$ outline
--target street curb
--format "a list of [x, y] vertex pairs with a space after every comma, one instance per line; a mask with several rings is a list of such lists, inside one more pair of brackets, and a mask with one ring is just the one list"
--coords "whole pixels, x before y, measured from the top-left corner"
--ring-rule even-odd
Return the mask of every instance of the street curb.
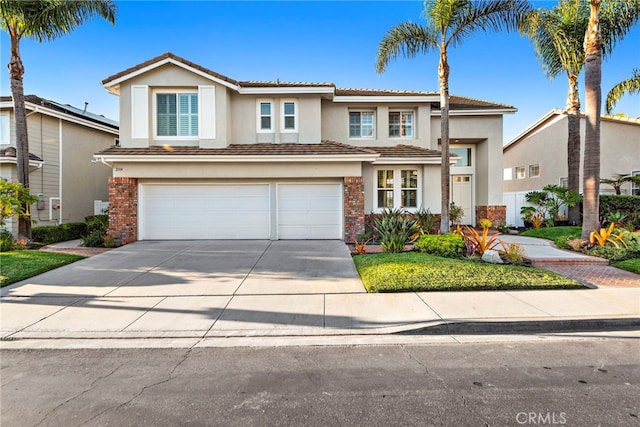
[[640, 330], [640, 318], [614, 318], [606, 319], [572, 319], [550, 320], [512, 321], [487, 321], [483, 322], [473, 321], [454, 321], [432, 326], [418, 328], [395, 332], [400, 335], [423, 335], [427, 334], [440, 335], [464, 335], [487, 334], [534, 333], [579, 332], [608, 331], [617, 331]]

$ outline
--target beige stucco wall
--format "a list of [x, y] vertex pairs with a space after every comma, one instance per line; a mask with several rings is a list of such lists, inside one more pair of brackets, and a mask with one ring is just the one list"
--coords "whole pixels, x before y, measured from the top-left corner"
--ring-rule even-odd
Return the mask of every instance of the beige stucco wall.
[[[216, 148], [226, 146], [229, 139], [228, 128], [229, 120], [227, 116], [228, 109], [228, 88], [211, 80], [188, 71], [175, 65], [167, 64], [123, 82], [120, 87], [119, 103], [120, 113], [120, 142], [122, 147], [146, 147], [150, 145], [184, 145], [189, 146], [199, 145], [204, 148]], [[162, 139], [154, 139], [155, 134], [153, 108], [155, 96], [154, 89], [193, 89], [197, 91], [197, 86], [215, 86], [215, 139], [174, 140]], [[131, 87], [137, 85], [149, 85], [148, 98], [148, 139], [133, 139], [131, 134], [132, 124], [132, 112]]]
[[[502, 205], [502, 155], [503, 133], [503, 119], [501, 115], [487, 116], [468, 116], [450, 115], [450, 141], [451, 147], [466, 146], [472, 142], [475, 147], [474, 154], [475, 170], [461, 170], [451, 169], [451, 173], [468, 173], [473, 175], [473, 188], [475, 205]], [[441, 135], [440, 128], [440, 116], [435, 116], [431, 118], [432, 127], [431, 148], [439, 150], [438, 141]], [[456, 144], [456, 140], [465, 140], [463, 144]]]
[[[430, 104], [409, 104], [405, 105], [397, 103], [339, 103], [322, 99], [322, 139], [331, 140], [356, 146], [392, 146], [400, 144], [414, 145], [428, 148], [431, 135]], [[390, 111], [415, 111], [414, 138], [389, 138], [389, 121], [388, 116]], [[374, 111], [375, 133], [374, 138], [349, 138], [349, 111]]]
[[313, 162], [283, 163], [267, 162], [243, 163], [177, 163], [114, 163], [113, 177], [159, 178], [176, 179], [231, 179], [236, 180], [250, 178], [266, 179], [281, 178], [342, 178], [346, 176], [360, 176], [362, 172], [361, 162]]
[[[250, 95], [233, 93], [230, 97], [231, 134], [234, 136], [228, 142], [235, 144], [275, 143], [319, 143], [321, 139], [321, 106], [319, 94], [292, 95]], [[282, 116], [281, 111], [283, 102], [292, 100], [296, 102], [298, 110], [298, 132], [282, 132]], [[257, 132], [257, 124], [258, 104], [259, 100], [272, 101], [272, 122], [273, 132], [265, 133]]]
[[[566, 115], [561, 115], [526, 138], [504, 149], [504, 168], [512, 168], [513, 179], [503, 181], [504, 192], [513, 192], [537, 190], [549, 184], [560, 184], [560, 178], [567, 177], [568, 173], [567, 158], [567, 139], [568, 125]], [[640, 123], [632, 123], [620, 121], [614, 121], [603, 118], [601, 122], [601, 157], [600, 174], [601, 178], [610, 178], [615, 174], [626, 174], [640, 170]], [[581, 138], [580, 187], [582, 190], [582, 174], [584, 150], [585, 119], [581, 118]], [[529, 178], [529, 165], [540, 164], [540, 176], [536, 178]], [[515, 179], [515, 170], [516, 166], [525, 166], [526, 179]], [[613, 192], [612, 186], [602, 185], [600, 189], [601, 193], [609, 193]], [[630, 194], [630, 184], [626, 183], [622, 188], [623, 192]]]

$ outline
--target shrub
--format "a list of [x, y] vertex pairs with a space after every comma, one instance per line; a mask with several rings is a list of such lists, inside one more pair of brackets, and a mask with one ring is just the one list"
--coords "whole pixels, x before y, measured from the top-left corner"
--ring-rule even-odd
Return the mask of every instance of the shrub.
[[587, 250], [587, 254], [593, 256], [604, 258], [614, 261], [624, 260], [630, 257], [629, 251], [623, 247], [617, 247], [608, 245], [606, 246], [595, 246]]
[[86, 247], [103, 247], [105, 239], [105, 231], [101, 230], [96, 230], [82, 238], [82, 245]]
[[65, 234], [64, 230], [59, 226], [41, 226], [37, 227], [33, 227], [32, 232], [32, 239], [37, 242], [44, 244], [48, 244], [60, 242], [65, 240]]
[[65, 241], [79, 239], [85, 235], [87, 227], [84, 223], [67, 223], [55, 226], [46, 226], [34, 227], [32, 230], [32, 240], [45, 244], [50, 244]]
[[631, 223], [632, 228], [636, 229], [640, 229], [640, 196], [622, 195], [600, 195], [600, 210], [599, 212], [600, 218], [607, 218], [613, 214], [620, 213], [620, 215], [625, 215], [625, 220]]
[[524, 251], [522, 247], [519, 243], [512, 243], [503, 245], [505, 249], [504, 252], [504, 256], [507, 262], [514, 265], [522, 265], [524, 261]]
[[384, 209], [380, 218], [376, 219], [374, 228], [380, 239], [380, 245], [383, 252], [390, 253], [395, 253], [402, 252], [407, 241], [418, 232], [418, 228], [416, 221], [406, 216], [406, 213], [401, 209]]
[[455, 233], [462, 237], [464, 239], [467, 246], [467, 254], [471, 255], [477, 253], [481, 256], [485, 251], [494, 249], [499, 245], [503, 244], [496, 234], [492, 237], [489, 237], [489, 228], [483, 226], [482, 235], [475, 229], [466, 225], [463, 227], [457, 226]]
[[101, 215], [93, 215], [85, 217], [85, 221], [87, 228], [87, 233], [90, 234], [98, 230], [106, 231], [108, 227], [108, 223], [109, 217], [105, 214]]
[[569, 245], [568, 241], [574, 239], [570, 236], [560, 236], [554, 240], [554, 242], [558, 248], [565, 249], [571, 249], [573, 248]]
[[420, 236], [414, 244], [414, 248], [418, 251], [423, 253], [450, 258], [458, 258], [465, 253], [465, 243], [461, 236], [450, 233], [448, 234], [439, 235], [437, 234], [433, 235], [427, 234]]
[[14, 249], [15, 243], [14, 238], [11, 232], [5, 229], [0, 229], [0, 252], [5, 252], [10, 251]]
[[418, 226], [424, 234], [431, 234], [436, 229], [436, 223], [437, 217], [431, 213], [429, 209], [420, 208], [414, 215]]

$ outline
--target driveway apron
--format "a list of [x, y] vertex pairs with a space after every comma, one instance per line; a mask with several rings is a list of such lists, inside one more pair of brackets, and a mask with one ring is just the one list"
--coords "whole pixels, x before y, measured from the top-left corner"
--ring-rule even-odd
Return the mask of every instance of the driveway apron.
[[2, 289], [1, 331], [3, 337], [88, 336], [109, 332], [110, 336], [138, 333], [142, 336], [182, 336], [203, 335], [214, 330], [304, 327], [322, 327], [325, 295], [366, 293], [346, 247], [342, 241], [141, 241], [100, 254], [6, 287]]

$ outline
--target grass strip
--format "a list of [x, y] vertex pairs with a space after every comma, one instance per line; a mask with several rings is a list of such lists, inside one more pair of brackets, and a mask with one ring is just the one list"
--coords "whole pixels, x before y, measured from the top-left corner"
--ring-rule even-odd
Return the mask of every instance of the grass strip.
[[56, 253], [33, 250], [21, 250], [0, 253], [0, 288], [8, 285], [65, 265], [79, 260], [85, 257], [76, 255]]
[[537, 268], [520, 266], [491, 264], [476, 261], [445, 258], [413, 252], [405, 252], [398, 254], [378, 254], [360, 255], [353, 257], [356, 267], [368, 292], [444, 291], [485, 290], [561, 289], [585, 288], [581, 283], [552, 272]]

